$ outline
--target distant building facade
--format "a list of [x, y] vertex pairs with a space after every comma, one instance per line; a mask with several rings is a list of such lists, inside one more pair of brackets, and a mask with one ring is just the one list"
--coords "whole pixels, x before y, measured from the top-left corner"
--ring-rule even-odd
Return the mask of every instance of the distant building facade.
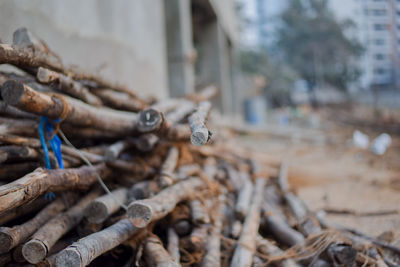
[[331, 0], [330, 2], [332, 9], [340, 19], [351, 18], [356, 24], [356, 29], [354, 34], [365, 48], [365, 52], [362, 61], [360, 65], [363, 71], [362, 82], [362, 87], [369, 89], [372, 88], [383, 88], [396, 89], [400, 88], [400, 1], [396, 0]]
[[[359, 63], [359, 65], [363, 73], [360, 80], [358, 87], [365, 89], [378, 88], [400, 89], [400, 0], [330, 0], [329, 3], [331, 9], [335, 16], [341, 20], [350, 19], [354, 21], [356, 25], [352, 31], [347, 33], [350, 37], [354, 37], [364, 46], [365, 50], [364, 54]], [[279, 1], [271, 0], [248, 0], [248, 8], [254, 9], [253, 13], [249, 11], [247, 13], [252, 15], [253, 27], [257, 32], [257, 36], [251, 39], [253, 45], [256, 43], [258, 47], [264, 47], [274, 43], [274, 34], [279, 24], [279, 16], [288, 4], [290, 0], [283, 0]]]

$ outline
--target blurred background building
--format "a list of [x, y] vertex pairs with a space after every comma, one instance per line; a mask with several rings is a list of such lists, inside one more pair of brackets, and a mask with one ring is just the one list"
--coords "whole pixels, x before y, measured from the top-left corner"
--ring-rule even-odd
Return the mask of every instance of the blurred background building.
[[[338, 19], [342, 21], [350, 19], [355, 23], [355, 27], [351, 31], [346, 33], [351, 37], [357, 38], [363, 46], [365, 50], [363, 55], [359, 63], [362, 73], [360, 80], [359, 88], [364, 89], [371, 89], [375, 88], [380, 89], [400, 89], [400, 1], [394, 0], [328, 0], [331, 10]], [[244, 44], [250, 46], [269, 47], [275, 42], [277, 28], [280, 22], [280, 16], [282, 12], [287, 6], [289, 0], [273, 1], [275, 0], [241, 0], [245, 7], [245, 14], [249, 16], [254, 24], [253, 28], [251, 27], [247, 28], [243, 36]]]

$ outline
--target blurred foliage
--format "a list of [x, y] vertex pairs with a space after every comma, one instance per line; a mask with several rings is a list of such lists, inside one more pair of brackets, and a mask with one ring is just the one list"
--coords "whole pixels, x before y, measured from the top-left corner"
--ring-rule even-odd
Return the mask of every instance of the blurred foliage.
[[296, 72], [289, 66], [280, 61], [276, 61], [269, 57], [268, 56], [265, 50], [260, 49], [258, 50], [245, 50], [241, 51], [240, 56], [241, 68], [243, 72], [252, 75], [260, 75], [266, 78], [266, 85], [264, 89], [264, 93], [270, 102], [274, 107], [279, 106], [283, 106], [291, 104], [290, 93], [294, 83], [298, 78]]
[[347, 91], [350, 84], [358, 80], [361, 72], [357, 65], [357, 59], [363, 54], [363, 48], [357, 41], [348, 37], [355, 26], [350, 20], [341, 22], [337, 21], [333, 14], [329, 9], [327, 0], [291, 0], [288, 6], [283, 12], [281, 16], [282, 24], [278, 31], [278, 39], [277, 46], [281, 49], [286, 62], [294, 69], [298, 72], [300, 76], [308, 82], [310, 91], [312, 91], [317, 82], [323, 81], [343, 91]]

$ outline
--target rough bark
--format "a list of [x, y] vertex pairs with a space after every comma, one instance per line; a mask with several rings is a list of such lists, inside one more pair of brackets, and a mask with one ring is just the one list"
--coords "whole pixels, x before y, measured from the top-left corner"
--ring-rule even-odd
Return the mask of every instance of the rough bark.
[[283, 194], [284, 198], [294, 215], [298, 222], [300, 231], [307, 236], [314, 233], [321, 231], [321, 228], [316, 219], [312, 218], [308, 209], [305, 203], [300, 199], [292, 192], [290, 190], [288, 180], [288, 167], [287, 162], [282, 162], [278, 178], [278, 184]]
[[68, 267], [72, 266], [77, 267], [82, 267], [86, 266], [96, 258], [102, 254], [112, 249], [128, 239], [135, 234], [137, 234], [140, 230], [131, 223], [129, 219], [123, 219], [103, 230], [83, 238], [69, 246], [56, 255], [56, 266], [61, 267]]
[[16, 81], [10, 80], [2, 84], [1, 94], [5, 102], [18, 108], [35, 114], [42, 115], [55, 119], [62, 118], [65, 122], [69, 122], [78, 125], [83, 125], [86, 127], [91, 127], [116, 133], [128, 134], [133, 132], [137, 129], [138, 119], [138, 115], [134, 113], [120, 111], [104, 108], [97, 108], [66, 96], [55, 95], [51, 96], [50, 95], [38, 92], [28, 86]]
[[114, 143], [107, 148], [105, 153], [104, 155], [104, 159], [107, 161], [113, 161], [117, 159], [122, 151], [123, 151], [131, 146], [132, 146], [132, 142], [131, 142], [128, 140], [121, 140]]
[[[23, 242], [45, 223], [66, 208], [67, 203], [65, 203], [63, 199], [59, 198], [50, 204], [30, 220], [23, 224], [11, 227], [0, 227], [0, 253], [4, 253], [9, 251], [16, 246]], [[71, 202], [77, 197], [70, 194], [67, 199]]]
[[39, 67], [37, 74], [37, 78], [39, 82], [47, 84], [51, 83], [53, 84], [57, 84], [62, 91], [87, 103], [96, 106], [101, 106], [102, 102], [99, 98], [91, 93], [88, 88], [87, 88], [80, 83], [67, 76], [45, 68]]
[[144, 102], [132, 97], [128, 94], [123, 92], [117, 92], [113, 90], [107, 89], [96, 89], [92, 91], [96, 95], [105, 103], [110, 106], [116, 109], [131, 111], [136, 112], [146, 108], [146, 104]]
[[[0, 114], [5, 115], [8, 117], [19, 118], [30, 119], [34, 119], [34, 120], [38, 118], [36, 115], [23, 111], [20, 110], [14, 107], [7, 104], [3, 101], [0, 101]], [[1, 87], [3, 83], [0, 82], [0, 87]]]
[[20, 48], [16, 46], [11, 46], [7, 44], [0, 44], [0, 64], [10, 64], [19, 67], [32, 68], [45, 67], [50, 69], [54, 71], [60, 72], [66, 75], [71, 77], [76, 80], [86, 80], [91, 81], [95, 83], [97, 87], [110, 88], [117, 91], [125, 92], [129, 94], [134, 97], [136, 96], [128, 89], [124, 87], [112, 84], [108, 82], [102, 78], [91, 74], [85, 73], [80, 70], [79, 71], [75, 69], [74, 70], [65, 68], [60, 61], [54, 61], [48, 57], [46, 53], [35, 53], [32, 49]]
[[38, 159], [40, 155], [36, 150], [29, 147], [23, 146], [18, 146], [13, 145], [9, 146], [1, 146], [0, 149], [0, 163], [5, 162], [13, 162], [23, 160], [33, 160]]
[[152, 221], [157, 220], [165, 216], [175, 208], [176, 204], [182, 201], [191, 197], [198, 190], [205, 187], [205, 183], [200, 178], [194, 177], [178, 183], [163, 190], [159, 193], [153, 197], [149, 199], [140, 200], [132, 202], [128, 207], [128, 217], [130, 217], [133, 224], [137, 227], [142, 228], [149, 224]]
[[90, 203], [85, 210], [84, 214], [88, 221], [92, 223], [97, 223], [95, 224], [101, 223], [107, 219], [110, 215], [114, 213], [120, 209], [120, 203], [124, 204], [127, 200], [127, 196], [128, 190], [127, 188], [120, 188], [115, 190], [111, 191], [112, 195], [106, 194], [98, 198]]
[[173, 228], [168, 228], [168, 248], [167, 246], [168, 252], [172, 258], [175, 262], [180, 262], [179, 240], [179, 237]]
[[129, 189], [129, 194], [128, 192], [129, 197], [137, 200], [144, 199], [148, 198], [154, 194], [158, 193], [160, 190], [158, 183], [152, 180], [147, 180], [145, 181], [139, 182], [135, 184]]
[[221, 266], [221, 253], [220, 249], [221, 245], [221, 242], [220, 238], [223, 225], [225, 206], [226, 199], [224, 195], [220, 195], [218, 198], [218, 202], [217, 207], [213, 216], [213, 226], [207, 239], [206, 246], [205, 254], [201, 264], [202, 267], [217, 267]]
[[[257, 246], [257, 250], [264, 255], [269, 256], [279, 256], [284, 254], [284, 251], [283, 251], [278, 247], [268, 240], [259, 235], [257, 235], [257, 240], [256, 238]], [[299, 266], [296, 262], [290, 259], [286, 259], [288, 260], [284, 260], [278, 261], [273, 263], [274, 266], [285, 267], [295, 267]]]
[[164, 247], [161, 241], [157, 236], [153, 235], [149, 235], [144, 242], [144, 255], [146, 262], [149, 267], [177, 267], [181, 266], [180, 264], [174, 261], [174, 260]]
[[160, 174], [158, 178], [158, 182], [160, 187], [163, 188], [171, 185], [177, 181], [176, 177], [173, 173], [176, 167], [178, 160], [179, 156], [179, 152], [178, 148], [174, 147], [171, 147], [168, 151], [167, 155], [160, 169]]
[[199, 146], [204, 145], [208, 141], [210, 137], [210, 133], [208, 129], [206, 128], [205, 123], [206, 119], [211, 108], [211, 103], [209, 102], [202, 102], [198, 105], [197, 109], [188, 119], [190, 126], [191, 131], [191, 135], [190, 139], [192, 144], [195, 145]]
[[43, 260], [56, 242], [66, 233], [73, 228], [80, 222], [84, 215], [83, 211], [91, 201], [100, 195], [100, 190], [95, 190], [84, 197], [75, 205], [65, 212], [60, 214], [42, 226], [36, 233], [31, 236], [31, 240], [29, 241], [23, 246], [22, 253], [25, 259], [30, 263], [35, 264]]
[[190, 207], [192, 220], [195, 224], [206, 224], [210, 223], [209, 213], [208, 212], [203, 204], [200, 200], [196, 199], [189, 202]]
[[[244, 220], [245, 217], [250, 206], [250, 203], [253, 191], [253, 184], [251, 180], [249, 179], [248, 175], [244, 175], [244, 178], [245, 177], [243, 186], [239, 191], [237, 201], [235, 207], [235, 213], [236, 217], [240, 220]], [[242, 172], [241, 175], [243, 176]]]
[[[304, 236], [299, 232], [290, 227], [290, 226], [284, 217], [282, 217], [280, 213], [275, 211], [278, 209], [275, 207], [273, 202], [264, 202], [262, 207], [263, 213], [263, 217], [261, 223], [261, 228], [265, 231], [273, 235], [278, 242], [288, 246], [293, 246], [300, 243], [304, 241]], [[268, 195], [268, 190], [264, 192]]]
[[37, 121], [21, 119], [17, 119], [1, 118], [0, 116], [0, 134], [5, 135], [9, 134], [13, 135], [32, 136], [37, 136], [37, 127], [39, 124]]
[[253, 193], [252, 202], [246, 217], [240, 237], [239, 242], [235, 249], [231, 264], [231, 266], [251, 266], [253, 256], [256, 246], [256, 238], [260, 221], [261, 201], [262, 203], [264, 189], [266, 182], [265, 178], [260, 177], [256, 179]]
[[93, 167], [82, 167], [74, 169], [68, 169], [46, 170], [40, 168], [11, 183], [4, 185], [0, 187], [0, 213], [6, 211], [10, 210], [38, 197], [39, 196], [49, 191], [55, 192], [73, 189], [86, 189], [91, 185], [97, 181], [96, 172], [103, 178], [107, 178], [108, 174], [110, 174], [109, 169], [104, 164], [100, 164]]
[[3, 225], [8, 222], [12, 220], [28, 214], [32, 212], [36, 212], [42, 208], [47, 204], [47, 201], [43, 198], [38, 198], [36, 199], [31, 201], [23, 205], [13, 209], [6, 212], [0, 213], [0, 225]]

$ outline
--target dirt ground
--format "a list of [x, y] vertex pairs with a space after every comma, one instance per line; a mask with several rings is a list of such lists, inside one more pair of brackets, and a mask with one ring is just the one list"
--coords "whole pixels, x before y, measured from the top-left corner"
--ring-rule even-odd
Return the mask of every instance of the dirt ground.
[[[336, 122], [325, 121], [321, 117], [321, 133], [325, 138], [322, 143], [320, 139], [312, 140], [302, 140], [297, 137], [303, 135], [310, 137], [308, 129], [292, 127], [290, 131], [294, 133], [297, 138], [280, 137], [271, 135], [254, 137], [255, 136], [241, 136], [239, 140], [253, 149], [266, 153], [275, 157], [288, 160], [289, 168], [289, 180], [292, 187], [314, 212], [325, 209], [354, 212], [351, 214], [340, 214], [326, 213], [328, 222], [335, 223], [354, 228], [374, 236], [378, 235], [386, 231], [393, 231], [396, 239], [400, 239], [400, 136], [392, 135], [392, 144], [383, 156], [374, 155], [371, 151], [356, 148], [352, 145], [351, 138], [356, 126], [345, 126]], [[370, 140], [382, 133], [373, 129], [362, 130], [369, 135]], [[385, 214], [362, 214], [364, 213], [387, 213]]]

